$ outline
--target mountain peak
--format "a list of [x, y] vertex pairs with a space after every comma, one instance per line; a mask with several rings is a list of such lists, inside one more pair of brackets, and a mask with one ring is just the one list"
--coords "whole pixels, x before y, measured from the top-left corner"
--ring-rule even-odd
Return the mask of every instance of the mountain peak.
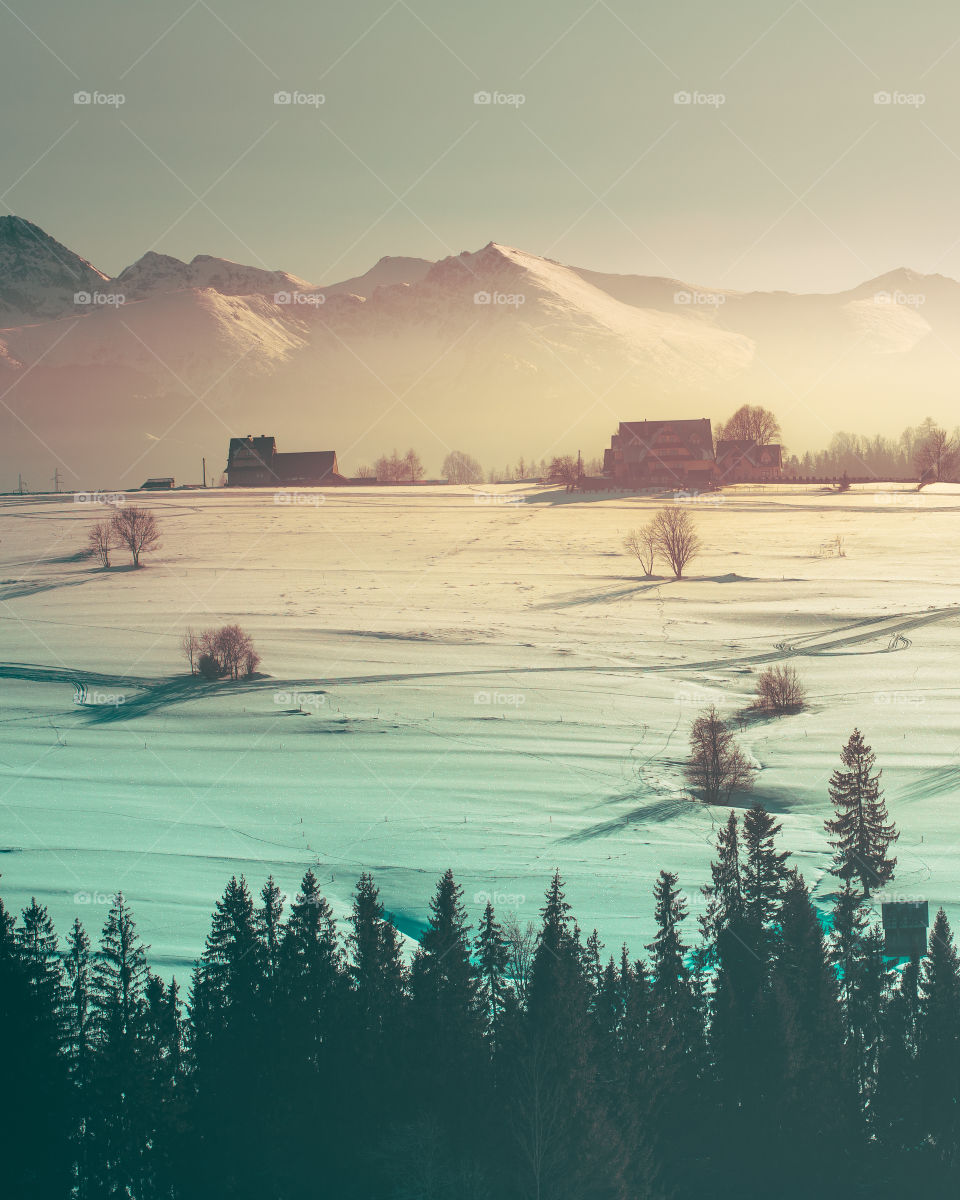
[[0, 217], [0, 317], [5, 325], [17, 324], [39, 318], [58, 317], [75, 310], [75, 294], [98, 291], [109, 278], [90, 263], [61, 244], [32, 222], [15, 215]]

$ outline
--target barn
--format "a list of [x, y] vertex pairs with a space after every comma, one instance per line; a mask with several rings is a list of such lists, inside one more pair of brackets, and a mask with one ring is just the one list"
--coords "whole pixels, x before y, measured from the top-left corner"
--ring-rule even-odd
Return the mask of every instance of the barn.
[[700, 419], [620, 422], [618, 430], [611, 438], [611, 445], [604, 453], [604, 475], [618, 487], [631, 488], [664, 487], [680, 490], [700, 490], [712, 487], [716, 468], [711, 423], [708, 418]]
[[325, 486], [342, 484], [348, 482], [339, 472], [336, 451], [281, 452], [277, 450], [276, 438], [268, 435], [248, 436], [244, 438], [230, 438], [227, 468], [227, 485], [255, 487], [300, 486]]

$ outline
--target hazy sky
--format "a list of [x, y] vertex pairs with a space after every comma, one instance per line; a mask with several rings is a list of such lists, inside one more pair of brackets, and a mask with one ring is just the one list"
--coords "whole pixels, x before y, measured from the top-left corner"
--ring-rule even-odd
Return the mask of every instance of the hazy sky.
[[[437, 258], [495, 240], [596, 269], [664, 275], [739, 288], [840, 289], [900, 265], [960, 276], [960, 9], [948, 1], [910, 5], [890, 1], [674, 0], [655, 9], [618, 0], [553, 0], [535, 5], [514, 0], [356, 0], [336, 6], [284, 0], [267, 4], [246, 0], [32, 0], [0, 0], [1, 211], [29, 217], [107, 272], [115, 273], [150, 248], [188, 259], [201, 252], [292, 271], [321, 285], [363, 271], [385, 253]], [[74, 104], [74, 92], [123, 94], [124, 104]], [[323, 104], [275, 104], [275, 92], [323, 94]], [[474, 93], [522, 95], [524, 103], [475, 104]], [[698, 103], [675, 103], [675, 93], [697, 94]]]

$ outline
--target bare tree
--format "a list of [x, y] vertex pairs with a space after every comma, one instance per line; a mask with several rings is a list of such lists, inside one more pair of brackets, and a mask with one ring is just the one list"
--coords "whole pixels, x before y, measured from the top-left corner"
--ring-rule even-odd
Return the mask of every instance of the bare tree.
[[442, 469], [442, 475], [452, 484], [471, 484], [483, 482], [484, 475], [482, 467], [478, 461], [467, 454], [457, 450], [453, 450], [445, 457]]
[[789, 664], [769, 667], [762, 672], [757, 680], [756, 689], [755, 708], [781, 713], [797, 712], [804, 708], [806, 700], [806, 690], [795, 668]]
[[375, 474], [374, 469], [367, 464], [362, 464], [357, 467], [356, 478], [365, 479], [373, 478]]
[[419, 456], [415, 450], [410, 448], [402, 461], [402, 471], [403, 477], [407, 478], [411, 482], [415, 482], [423, 478], [425, 472]]
[[711, 707], [695, 719], [690, 731], [690, 757], [686, 766], [686, 777], [692, 789], [708, 804], [727, 803], [734, 792], [747, 790], [753, 786], [752, 768], [715, 708]]
[[521, 925], [515, 913], [510, 913], [502, 922], [503, 934], [508, 953], [506, 972], [512, 983], [521, 1007], [525, 1004], [530, 977], [533, 966], [537, 933], [534, 924], [528, 921], [525, 926]]
[[88, 544], [91, 550], [99, 560], [103, 568], [110, 568], [110, 553], [115, 544], [115, 540], [111, 522], [104, 521], [95, 523], [88, 531]]
[[160, 531], [155, 516], [148, 510], [133, 505], [116, 510], [110, 524], [116, 541], [130, 550], [134, 568], [139, 567], [141, 553], [160, 548]]
[[197, 663], [201, 650], [201, 638], [192, 628], [188, 628], [181, 638], [181, 649], [188, 662], [191, 674], [197, 674]]
[[639, 528], [629, 531], [623, 542], [624, 548], [635, 556], [639, 561], [645, 576], [651, 577], [658, 545], [656, 533], [652, 521]]
[[570, 456], [560, 456], [552, 459], [548, 468], [547, 477], [548, 482], [564, 484], [569, 491], [576, 486], [579, 476], [577, 460]]
[[680, 507], [672, 507], [660, 510], [653, 519], [651, 526], [656, 550], [663, 554], [670, 564], [677, 579], [681, 578], [685, 565], [702, 549], [702, 543], [688, 510]]
[[915, 454], [915, 465], [920, 482], [939, 482], [951, 479], [955, 472], [960, 456], [960, 445], [955, 435], [949, 435], [942, 427], [932, 426], [917, 447]]
[[719, 437], [726, 440], [751, 440], [762, 446], [779, 440], [782, 436], [779, 421], [771, 411], [761, 406], [744, 404], [734, 413], [721, 428]]

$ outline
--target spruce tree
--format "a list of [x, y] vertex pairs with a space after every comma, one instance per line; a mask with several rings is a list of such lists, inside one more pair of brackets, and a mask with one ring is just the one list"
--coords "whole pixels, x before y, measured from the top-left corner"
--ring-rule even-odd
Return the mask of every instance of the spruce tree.
[[758, 937], [758, 945], [763, 944], [762, 931], [769, 928], [780, 902], [789, 873], [786, 865], [787, 853], [776, 850], [776, 839], [783, 827], [758, 803], [745, 814], [743, 822], [743, 846], [745, 859], [742, 871], [742, 894], [745, 919]]
[[949, 922], [942, 908], [938, 912], [930, 933], [928, 952], [921, 965], [918, 1040], [918, 1070], [925, 1127], [940, 1159], [945, 1163], [955, 1163], [960, 1155], [960, 962]]
[[[489, 1097], [489, 1059], [485, 1051], [482, 1003], [469, 935], [471, 930], [462, 901], [463, 891], [448, 868], [440, 879], [430, 906], [430, 916], [416, 952], [410, 972], [411, 1082], [417, 1086], [422, 1113], [433, 1120], [460, 1156], [464, 1153], [470, 1128], [477, 1122]], [[454, 1106], [439, 1098], [460, 1093], [460, 1102]], [[463, 1079], [473, 1079], [470, 1090], [462, 1089]]]
[[717, 938], [721, 930], [742, 914], [743, 902], [738, 822], [735, 812], [731, 809], [726, 824], [717, 832], [716, 855], [711, 864], [711, 884], [704, 886], [701, 890], [707, 901], [706, 911], [699, 917], [701, 934], [706, 952], [703, 957], [704, 965], [709, 965], [714, 959]]
[[90, 940], [80, 920], [76, 918], [69, 935], [65, 966], [68, 990], [68, 1061], [72, 1080], [75, 1109], [74, 1123], [76, 1188], [78, 1200], [86, 1200], [89, 1193], [89, 1110], [93, 1101], [92, 1086], [92, 1069], [95, 1051], [94, 1028], [91, 1006], [91, 959]]
[[900, 837], [896, 827], [889, 819], [880, 784], [881, 771], [873, 772], [877, 757], [856, 728], [840, 754], [844, 769], [835, 770], [829, 783], [829, 794], [835, 810], [835, 818], [826, 820], [825, 825], [834, 853], [833, 873], [845, 881], [859, 879], [865, 897], [869, 897], [873, 889], [882, 887], [892, 879], [897, 860], [888, 855], [890, 847]]
[[504, 1016], [508, 1008], [511, 990], [507, 972], [509, 953], [501, 926], [497, 922], [492, 904], [488, 900], [481, 918], [475, 947], [479, 992], [484, 1018], [485, 1035], [491, 1050], [495, 1051], [499, 1044]]
[[[812, 1179], [815, 1191], [824, 1192], [834, 1185], [844, 1152], [850, 1146], [853, 1130], [850, 1107], [844, 1103], [840, 1063], [842, 1041], [835, 974], [828, 960], [824, 934], [802, 877], [796, 870], [787, 879], [780, 911], [780, 925], [772, 971], [772, 995], [778, 1025], [776, 1072], [767, 1100], [780, 1132], [766, 1145], [789, 1182], [782, 1195], [809, 1194]], [[811, 1163], [808, 1147], [817, 1145], [817, 1159]], [[799, 1192], [796, 1185], [802, 1172], [805, 1176]]]
[[147, 977], [146, 949], [139, 938], [133, 916], [122, 894], [118, 892], [106, 918], [91, 974], [90, 1005], [96, 1040], [94, 1071], [95, 1098], [91, 1113], [91, 1192], [140, 1195], [145, 1186], [147, 1167], [145, 1158], [149, 1137], [147, 1098], [150, 1084], [142, 1049], [143, 1025]]

